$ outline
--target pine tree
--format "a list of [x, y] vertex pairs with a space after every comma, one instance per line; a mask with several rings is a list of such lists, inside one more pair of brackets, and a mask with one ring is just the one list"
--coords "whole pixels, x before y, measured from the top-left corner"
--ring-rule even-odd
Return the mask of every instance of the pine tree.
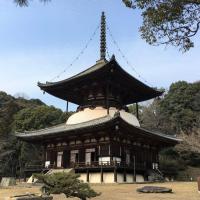
[[80, 176], [76, 174], [71, 172], [69, 173], [61, 172], [57, 172], [59, 173], [47, 174], [48, 175], [40, 174], [35, 174], [34, 177], [37, 178], [40, 182], [44, 183], [43, 188], [42, 186], [42, 191], [49, 195], [52, 194], [65, 194], [66, 198], [75, 197], [76, 197], [82, 200], [87, 200], [85, 199], [95, 197], [100, 195], [101, 194], [94, 191], [94, 190], [90, 188], [89, 184], [85, 183], [79, 179]]

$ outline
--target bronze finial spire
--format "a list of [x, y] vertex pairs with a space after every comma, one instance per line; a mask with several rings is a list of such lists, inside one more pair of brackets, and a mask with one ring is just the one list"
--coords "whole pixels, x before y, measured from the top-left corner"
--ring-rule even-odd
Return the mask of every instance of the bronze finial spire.
[[105, 59], [106, 55], [106, 18], [104, 12], [102, 12], [101, 19], [101, 28], [100, 43], [100, 57], [101, 61], [103, 59]]

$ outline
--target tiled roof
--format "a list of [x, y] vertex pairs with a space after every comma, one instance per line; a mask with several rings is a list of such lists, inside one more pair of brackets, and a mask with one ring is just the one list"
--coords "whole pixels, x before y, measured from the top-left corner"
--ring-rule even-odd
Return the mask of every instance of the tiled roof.
[[96, 64], [85, 70], [67, 79], [56, 82], [46, 82], [45, 84], [38, 82], [38, 86], [40, 87], [45, 86], [57, 85], [68, 82], [69, 81], [73, 80], [86, 75], [98, 70], [99, 69], [105, 66], [108, 62], [109, 61], [103, 60], [100, 61], [96, 63]]
[[109, 122], [113, 119], [110, 115], [107, 115], [107, 116], [96, 119], [89, 121], [81, 123], [76, 124], [66, 125], [66, 123], [61, 124], [51, 127], [43, 129], [31, 131], [27, 131], [23, 133], [16, 133], [16, 136], [20, 138], [27, 138], [37, 136], [44, 136], [56, 134], [64, 132], [68, 132], [70, 131], [82, 129], [90, 127], [98, 126], [102, 124], [106, 124], [104, 123]]
[[106, 83], [106, 79], [109, 83], [109, 80], [112, 76], [112, 85], [120, 87], [125, 92], [120, 92], [123, 94], [121, 98], [121, 104], [125, 105], [137, 102], [139, 102], [154, 98], [158, 96], [162, 95], [162, 92], [150, 87], [144, 83], [134, 77], [127, 72], [119, 65], [117, 61], [114, 58], [109, 61], [103, 60], [99, 60], [96, 64], [82, 72], [75, 75], [69, 78], [56, 82], [50, 82], [42, 83], [38, 82], [38, 86], [45, 92], [61, 99], [80, 105], [87, 104], [83, 99], [85, 99], [81, 95], [77, 95], [83, 90], [82, 86], [86, 86], [87, 90], [89, 90], [91, 82], [96, 84], [97, 82], [100, 86], [105, 83]]
[[169, 141], [176, 142], [180, 142], [181, 140], [173, 136], [160, 133], [147, 130], [143, 128], [135, 126], [122, 119], [120, 116], [116, 116], [112, 117], [109, 115], [107, 115], [107, 116], [96, 119], [89, 121], [81, 123], [68, 125], [64, 124], [59, 124], [59, 125], [48, 128], [38, 130], [23, 132], [25, 133], [16, 133], [16, 136], [19, 138], [26, 140], [37, 139], [42, 138], [45, 136], [57, 136], [61, 134], [59, 133], [63, 133], [67, 134], [69, 132], [73, 131], [77, 131], [82, 130], [86, 128], [90, 128], [100, 126], [118, 119], [119, 120], [121, 120], [126, 123], [133, 128], [139, 133], [139, 132], [146, 135], [151, 136], [155, 136], [161, 139], [166, 139]]

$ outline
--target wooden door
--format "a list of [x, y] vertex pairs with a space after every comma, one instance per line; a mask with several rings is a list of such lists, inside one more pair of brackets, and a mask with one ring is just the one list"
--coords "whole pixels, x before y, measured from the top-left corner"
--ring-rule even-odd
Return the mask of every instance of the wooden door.
[[57, 152], [57, 166], [58, 168], [62, 167], [62, 162], [63, 152]]

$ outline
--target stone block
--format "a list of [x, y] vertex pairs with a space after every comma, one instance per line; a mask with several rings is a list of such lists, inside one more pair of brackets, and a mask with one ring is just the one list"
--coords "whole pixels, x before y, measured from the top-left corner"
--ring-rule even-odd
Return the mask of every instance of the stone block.
[[1, 187], [6, 187], [16, 185], [16, 181], [15, 178], [11, 177], [3, 177], [0, 184]]
[[146, 193], [172, 193], [172, 189], [170, 188], [163, 187], [151, 186], [145, 186], [136, 190], [139, 192]]

